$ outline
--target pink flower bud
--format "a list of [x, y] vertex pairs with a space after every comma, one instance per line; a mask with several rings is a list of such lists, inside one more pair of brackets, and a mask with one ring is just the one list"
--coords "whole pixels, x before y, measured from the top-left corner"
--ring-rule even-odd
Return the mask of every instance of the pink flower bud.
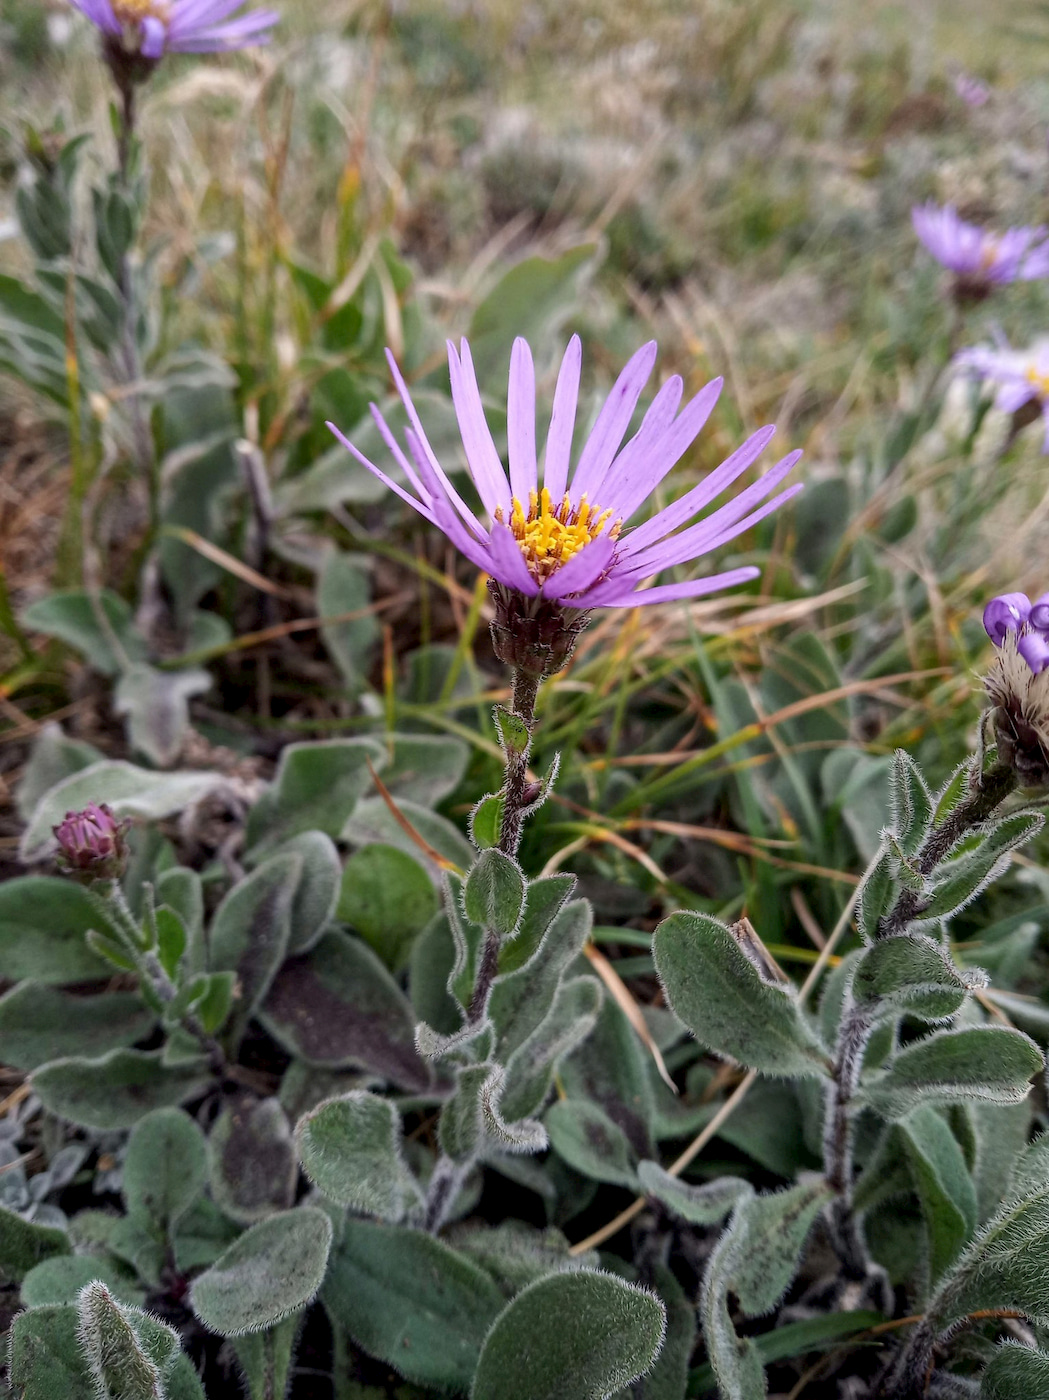
[[129, 823], [125, 820], [118, 820], [106, 804], [89, 803], [84, 810], [67, 813], [63, 821], [52, 829], [59, 846], [59, 861], [68, 872], [78, 878], [93, 879], [119, 878], [126, 867], [128, 852], [125, 836]]

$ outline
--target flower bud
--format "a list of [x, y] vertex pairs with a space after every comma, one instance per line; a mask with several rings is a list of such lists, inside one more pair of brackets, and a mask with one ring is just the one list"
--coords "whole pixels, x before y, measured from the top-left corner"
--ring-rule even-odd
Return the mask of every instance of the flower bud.
[[983, 682], [992, 704], [993, 725], [1000, 760], [1013, 768], [1023, 788], [1049, 790], [1049, 596], [1043, 595], [1032, 604], [1024, 594], [1010, 593], [991, 599], [984, 612], [984, 627], [997, 650], [994, 662]]
[[491, 580], [488, 589], [495, 605], [495, 616], [490, 627], [496, 656], [511, 668], [542, 679], [554, 675], [566, 665], [572, 654], [579, 636], [585, 630], [590, 618], [589, 611], [567, 608], [559, 603], [527, 597], [516, 590]]
[[89, 803], [84, 810], [67, 813], [63, 821], [52, 829], [59, 846], [59, 861], [65, 871], [77, 879], [87, 882], [97, 879], [116, 879], [122, 875], [127, 866], [128, 850], [125, 837], [129, 824], [128, 820], [118, 820], [106, 804]]

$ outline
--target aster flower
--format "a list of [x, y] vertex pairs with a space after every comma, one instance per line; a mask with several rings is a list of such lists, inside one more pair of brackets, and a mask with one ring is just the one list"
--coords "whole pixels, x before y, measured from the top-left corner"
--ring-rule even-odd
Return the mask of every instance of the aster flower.
[[995, 390], [995, 408], [1014, 416], [1015, 431], [1041, 416], [1045, 426], [1043, 450], [1049, 454], [1049, 338], [1040, 338], [1024, 351], [1014, 350], [1003, 342], [995, 346], [978, 346], [960, 352], [955, 358], [955, 363], [966, 372], [983, 381]]
[[246, 0], [71, 0], [103, 32], [109, 45], [149, 60], [158, 60], [166, 53], [197, 53], [230, 51], [270, 41], [268, 31], [280, 19], [277, 12], [268, 10], [254, 11], [233, 19], [227, 18], [243, 6]]
[[992, 234], [960, 218], [952, 205], [941, 207], [930, 203], [912, 209], [912, 221], [917, 236], [930, 253], [955, 276], [955, 296], [962, 299], [977, 300], [987, 296], [994, 286], [1021, 280], [1035, 280], [1049, 275], [1049, 241], [1044, 227], [1032, 228], [1026, 227], [1012, 228], [1001, 234]]
[[84, 810], [67, 812], [63, 821], [52, 829], [59, 847], [59, 858], [65, 870], [79, 880], [118, 878], [126, 867], [128, 852], [126, 834], [129, 824], [127, 820], [118, 820], [107, 804], [89, 803]]
[[969, 74], [962, 72], [956, 76], [954, 84], [955, 92], [965, 105], [971, 108], [981, 107], [987, 103], [991, 95], [991, 88], [981, 80]]
[[991, 702], [996, 737], [1001, 758], [1015, 770], [1023, 787], [1049, 786], [1049, 592], [1032, 601], [1022, 592], [999, 595], [988, 602], [983, 615], [984, 628], [998, 652], [984, 683]]
[[550, 621], [597, 607], [621, 608], [697, 597], [749, 581], [760, 571], [750, 566], [642, 590], [640, 585], [666, 569], [698, 559], [743, 534], [801, 489], [799, 484], [773, 495], [801, 454], [793, 452], [709, 515], [699, 516], [754, 463], [775, 432], [771, 425], [757, 431], [701, 482], [644, 523], [630, 529], [630, 521], [697, 437], [717, 401], [723, 380], [711, 381], [679, 412], [684, 383], [673, 375], [655, 396], [636, 433], [624, 443], [624, 437], [656, 359], [656, 344], [650, 341], [629, 360], [605, 402], [570, 474], [581, 365], [579, 336], [571, 340], [560, 367], [540, 477], [535, 430], [535, 373], [529, 344], [518, 337], [511, 355], [507, 407], [509, 475], [504, 469], [487, 424], [468, 343], [447, 346], [452, 396], [470, 474], [487, 518], [482, 522], [456, 489], [432, 449], [395, 360], [387, 357], [409, 420], [406, 455], [374, 404], [371, 409], [381, 436], [413, 489], [406, 490], [361, 454], [333, 423], [327, 426], [366, 468], [449, 538], [462, 554], [490, 575], [509, 632]]

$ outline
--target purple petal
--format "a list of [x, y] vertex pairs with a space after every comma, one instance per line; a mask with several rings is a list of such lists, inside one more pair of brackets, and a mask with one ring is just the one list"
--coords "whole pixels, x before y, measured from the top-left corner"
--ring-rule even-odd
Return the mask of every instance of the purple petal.
[[595, 583], [607, 570], [616, 549], [616, 540], [607, 535], [602, 535], [593, 540], [574, 555], [546, 581], [543, 587], [543, 597], [559, 600], [582, 592]]
[[622, 507], [618, 499], [622, 483], [638, 476], [647, 466], [650, 472], [653, 460], [663, 461], [661, 445], [672, 425], [679, 405], [683, 389], [683, 382], [680, 376], [673, 374], [659, 390], [648, 409], [636, 434], [623, 446], [610, 467], [600, 488], [600, 501], [602, 508], [612, 508], [617, 519], [623, 519]]
[[269, 29], [279, 21], [280, 15], [273, 11], [259, 11], [229, 24], [207, 29], [193, 29], [174, 37], [169, 35], [167, 47], [170, 51], [184, 53], [224, 52], [269, 43], [271, 35], [259, 32]]
[[117, 34], [121, 33], [121, 26], [116, 17], [108, 0], [73, 0], [74, 5], [93, 23], [98, 27], [109, 33]]
[[1029, 619], [1032, 609], [1030, 601], [1024, 593], [1010, 593], [993, 597], [985, 608], [983, 615], [984, 628], [994, 645], [1000, 647], [1009, 631], [1016, 630]]
[[243, 7], [245, 0], [176, 0], [170, 10], [169, 29], [176, 34], [181, 34], [190, 29], [200, 29], [215, 26], [233, 12]]
[[1012, 413], [1038, 396], [1036, 388], [1027, 378], [1016, 375], [1001, 383], [995, 398], [995, 405], [1001, 412]]
[[461, 362], [452, 342], [447, 343], [452, 394], [459, 429], [471, 474], [485, 508], [493, 519], [499, 509], [508, 517], [512, 509], [511, 492], [484, 413], [468, 343], [463, 339]]
[[635, 353], [624, 368], [607, 398], [584, 447], [572, 479], [570, 491], [572, 504], [577, 507], [584, 495], [596, 503], [607, 471], [621, 443], [645, 384], [650, 376], [657, 352], [656, 341], [650, 341]]
[[1017, 649], [1033, 673], [1037, 675], [1044, 671], [1049, 664], [1049, 638], [1037, 631], [1028, 631], [1018, 640]]
[[566, 350], [559, 371], [546, 447], [544, 466], [544, 483], [555, 505], [561, 501], [566, 490], [576, 415], [581, 368], [581, 343], [579, 335], [573, 335]]
[[464, 520], [481, 538], [485, 538], [487, 533], [451, 482], [430, 445], [402, 375], [391, 352], [387, 349], [386, 356], [399, 394], [423, 452], [444, 493]]
[[682, 497], [633, 531], [624, 540], [625, 553], [632, 556], [638, 554], [653, 542], [664, 537], [688, 521], [720, 494], [752, 465], [775, 434], [775, 426], [769, 425], [757, 431], [701, 482]]
[[431, 498], [431, 494], [418, 475], [415, 468], [404, 453], [382, 415], [377, 405], [373, 403], [369, 405], [371, 415], [385, 444], [398, 463], [410, 483], [426, 504]]
[[152, 16], [146, 16], [141, 22], [141, 52], [145, 58], [158, 59], [164, 55], [167, 36], [166, 28], [160, 20]]
[[612, 593], [610, 586], [613, 580], [579, 601], [586, 606], [598, 606], [616, 608], [642, 606], [699, 597], [748, 582], [760, 576], [760, 570], [753, 566], [745, 566], [717, 574], [686, 582], [661, 586], [640, 591], [632, 590], [626, 592]]
[[433, 504], [434, 521], [457, 550], [484, 572], [493, 574], [493, 563], [490, 548], [480, 541], [467, 530], [458, 516], [443, 498], [435, 498]]
[[675, 565], [688, 562], [724, 545], [744, 533], [783, 505], [804, 488], [802, 482], [789, 488], [741, 518], [738, 509], [718, 513], [695, 527], [655, 546], [641, 559], [631, 565], [632, 571], [647, 577]]
[[531, 494], [538, 491], [535, 426], [536, 404], [534, 365], [530, 348], [524, 338], [516, 337], [512, 349], [507, 399], [508, 454], [511, 492], [526, 508]]
[[517, 540], [508, 526], [497, 522], [492, 528], [489, 540], [489, 550], [491, 557], [490, 571], [497, 580], [530, 597], [538, 595], [539, 587], [529, 571]]
[[[1049, 630], [1049, 592], [1039, 596], [1030, 607], [1029, 619], [1030, 625], [1041, 630]], [[1015, 595], [1023, 598], [1026, 595]]]
[[649, 454], [640, 459], [632, 457], [624, 463], [626, 450], [610, 471], [604, 487], [605, 507], [614, 509], [616, 516], [622, 520], [627, 521], [677, 463], [702, 429], [710, 415], [723, 387], [723, 380], [719, 377], [707, 384], [689, 403]]
[[378, 479], [431, 523], [436, 523], [430, 508], [425, 506], [369, 460], [350, 442], [334, 423], [327, 421], [326, 426], [347, 450]]

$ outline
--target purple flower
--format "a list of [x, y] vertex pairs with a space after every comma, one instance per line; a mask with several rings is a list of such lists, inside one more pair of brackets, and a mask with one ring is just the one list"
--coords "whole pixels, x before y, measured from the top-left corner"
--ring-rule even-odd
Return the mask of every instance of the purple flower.
[[1035, 280], [1049, 275], [1049, 239], [1044, 228], [1013, 228], [999, 235], [989, 233], [975, 225], [962, 220], [952, 206], [941, 207], [930, 203], [912, 209], [912, 221], [917, 236], [932, 255], [955, 276], [957, 294], [973, 299], [987, 295], [993, 286], [1020, 280]]
[[270, 37], [267, 32], [279, 19], [278, 13], [270, 10], [255, 11], [234, 19], [226, 18], [243, 6], [246, 0], [71, 0], [81, 11], [116, 44], [147, 59], [158, 60], [166, 53], [224, 52], [268, 42]]
[[958, 74], [954, 83], [956, 94], [970, 108], [980, 107], [986, 104], [992, 94], [989, 86], [981, 80], [964, 72]]
[[409, 420], [406, 456], [374, 404], [371, 410], [384, 441], [414, 489], [405, 490], [359, 452], [331, 422], [329, 428], [360, 462], [445, 535], [463, 554], [506, 590], [526, 600], [534, 616], [547, 604], [565, 608], [626, 607], [696, 597], [746, 582], [759, 574], [755, 567], [743, 567], [688, 581], [642, 590], [639, 585], [666, 569], [695, 560], [738, 537], [802, 489], [799, 484], [772, 495], [802, 454], [793, 452], [713, 512], [695, 519], [754, 463], [775, 432], [771, 425], [758, 431], [681, 498], [631, 530], [627, 524], [694, 441], [712, 411], [722, 387], [720, 378], [709, 383], [678, 413], [684, 384], [676, 374], [658, 391], [634, 436], [623, 440], [657, 356], [653, 341], [633, 355], [610, 392], [570, 473], [581, 366], [581, 344], [577, 335], [569, 344], [558, 374], [540, 484], [535, 427], [535, 376], [530, 346], [518, 337], [511, 355], [507, 409], [509, 474], [504, 470], [485, 417], [469, 347], [448, 347], [453, 402], [471, 476], [488, 519], [483, 523], [462, 498], [434, 453], [393, 356], [387, 357]]
[[63, 821], [53, 828], [63, 865], [72, 874], [88, 879], [117, 878], [124, 870], [128, 854], [125, 837], [129, 822], [116, 819], [108, 805], [90, 803], [84, 810], [67, 813]]
[[1026, 351], [1016, 351], [1004, 344], [995, 347], [981, 346], [962, 351], [955, 358], [955, 363], [995, 389], [995, 407], [1003, 412], [1017, 415], [1029, 405], [1029, 412], [1020, 417], [1019, 427], [1042, 416], [1045, 427], [1043, 450], [1049, 454], [1049, 337], [1034, 342]]
[[1001, 650], [1009, 641], [1034, 675], [1038, 675], [1049, 666], [1049, 593], [1043, 594], [1032, 604], [1026, 594], [1010, 593], [997, 596], [988, 603], [983, 613], [983, 625], [993, 644]]

